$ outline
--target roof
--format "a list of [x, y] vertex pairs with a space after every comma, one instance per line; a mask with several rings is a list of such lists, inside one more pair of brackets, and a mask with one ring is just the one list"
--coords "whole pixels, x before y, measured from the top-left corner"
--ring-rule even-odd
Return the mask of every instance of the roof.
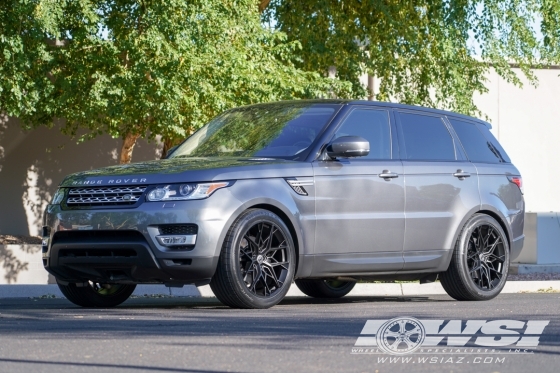
[[[478, 122], [492, 128], [491, 124], [478, 118], [450, 111], [425, 107], [424, 106], [408, 105], [396, 103], [380, 101], [352, 100], [344, 99], [313, 99], [309, 100], [291, 100], [272, 102], [268, 103], [269, 104], [303, 102], [307, 103], [349, 105], [359, 105], [381, 107], [410, 110], [420, 110], [426, 112], [453, 117], [460, 119], [465, 119]], [[254, 104], [257, 105], [266, 105], [267, 103], [263, 103], [261, 104]]]

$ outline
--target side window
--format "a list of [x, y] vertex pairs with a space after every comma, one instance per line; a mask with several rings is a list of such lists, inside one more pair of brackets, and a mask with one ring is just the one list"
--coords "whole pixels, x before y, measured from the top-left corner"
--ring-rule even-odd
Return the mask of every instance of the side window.
[[369, 141], [370, 145], [370, 153], [366, 156], [357, 159], [391, 159], [391, 139], [389, 119], [389, 115], [388, 111], [362, 108], [358, 108], [351, 111], [337, 131], [334, 138], [345, 136], [359, 136]]
[[477, 127], [481, 131], [492, 146], [492, 147], [499, 157], [506, 163], [511, 163], [511, 161], [509, 157], [498, 141], [493, 135], [490, 131], [488, 127], [482, 124], [478, 123], [477, 122]]
[[459, 138], [466, 152], [469, 159], [473, 162], [496, 163], [506, 162], [505, 161], [499, 151], [495, 147], [482, 133], [477, 127], [475, 123], [470, 123], [452, 118], [448, 118]]
[[456, 160], [454, 146], [452, 137], [443, 121], [440, 117], [399, 112], [399, 116], [406, 150], [406, 158], [409, 160], [428, 160], [451, 161]]

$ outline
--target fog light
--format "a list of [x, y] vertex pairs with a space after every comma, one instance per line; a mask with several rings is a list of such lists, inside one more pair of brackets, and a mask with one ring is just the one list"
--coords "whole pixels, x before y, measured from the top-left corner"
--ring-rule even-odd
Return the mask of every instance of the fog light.
[[50, 239], [50, 228], [46, 226], [43, 226], [42, 233], [42, 253], [44, 253], [48, 252], [48, 250]]
[[195, 245], [196, 235], [166, 235], [164, 236], [157, 236], [156, 238], [161, 245], [166, 246], [176, 246]]

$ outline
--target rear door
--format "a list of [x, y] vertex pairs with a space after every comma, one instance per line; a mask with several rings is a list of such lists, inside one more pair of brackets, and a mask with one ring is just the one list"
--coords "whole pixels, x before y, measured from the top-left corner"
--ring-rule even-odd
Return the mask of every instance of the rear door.
[[478, 178], [476, 168], [468, 161], [444, 118], [440, 115], [417, 111], [396, 110], [401, 154], [404, 170], [406, 228], [403, 248], [404, 270], [439, 270], [445, 257], [454, 247], [454, 237], [465, 217], [480, 206], [480, 200], [478, 188]]
[[313, 161], [316, 198], [316, 242], [313, 275], [358, 274], [378, 272], [394, 273], [403, 267], [402, 253], [404, 226], [404, 189], [402, 173], [402, 162], [398, 159], [397, 144], [392, 142], [396, 128], [391, 120], [391, 111], [386, 109], [357, 106], [350, 109], [330, 140], [343, 136], [361, 136], [370, 142], [370, 152], [368, 156], [355, 158], [341, 158], [334, 161]]
[[507, 178], [513, 176], [520, 176], [519, 172], [512, 164], [505, 151], [491, 133], [486, 125], [458, 118], [448, 117], [448, 119], [459, 138], [468, 157], [478, 170], [481, 201], [481, 209], [493, 211], [509, 222], [512, 240], [511, 259], [515, 259], [521, 249], [523, 240], [524, 214], [524, 199], [519, 187]]

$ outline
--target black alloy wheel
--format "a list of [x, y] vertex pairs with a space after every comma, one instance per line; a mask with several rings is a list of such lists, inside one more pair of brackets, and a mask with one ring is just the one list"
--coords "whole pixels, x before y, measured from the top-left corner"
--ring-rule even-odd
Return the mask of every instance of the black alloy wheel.
[[505, 248], [503, 239], [497, 231], [491, 225], [485, 224], [481, 224], [475, 228], [469, 239], [467, 253], [467, 264], [472, 281], [476, 284], [479, 289], [486, 291], [494, 289], [502, 280], [504, 276], [503, 271], [505, 259]]
[[439, 278], [443, 287], [450, 296], [458, 300], [485, 300], [492, 299], [500, 293], [505, 285], [509, 269], [509, 244], [505, 233], [500, 225], [493, 217], [483, 214], [475, 214], [466, 223], [458, 238], [448, 270], [440, 274]]
[[253, 225], [244, 235], [239, 246], [239, 264], [242, 277], [250, 292], [258, 296], [268, 297], [283, 286], [287, 276], [290, 264], [288, 260], [287, 247], [288, 244], [284, 235], [279, 227], [273, 223], [264, 221]]
[[275, 214], [267, 210], [257, 209], [249, 209], [238, 217], [229, 230], [223, 245], [217, 269], [210, 285], [217, 298], [223, 303], [231, 307], [240, 308], [268, 308], [275, 305], [282, 300], [289, 288], [293, 279], [295, 268], [295, 250], [293, 241], [289, 230], [283, 221]]

